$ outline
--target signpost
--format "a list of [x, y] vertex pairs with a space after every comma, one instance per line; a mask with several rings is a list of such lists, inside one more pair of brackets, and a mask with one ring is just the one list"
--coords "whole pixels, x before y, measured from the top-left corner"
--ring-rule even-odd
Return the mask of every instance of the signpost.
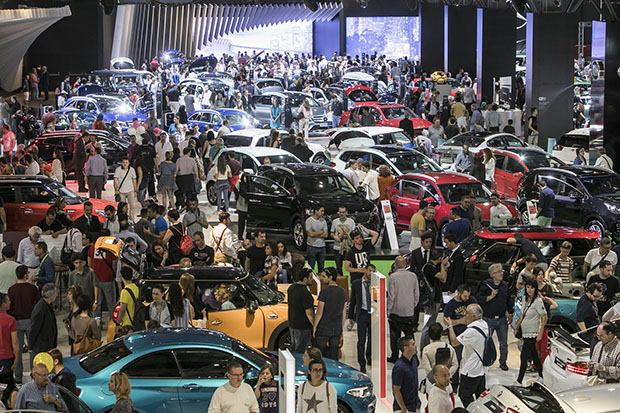
[[279, 350], [279, 375], [278, 379], [279, 391], [279, 404], [281, 411], [290, 412], [295, 412], [295, 360], [289, 350]]
[[387, 398], [387, 337], [386, 284], [386, 277], [377, 271], [371, 274], [371, 323], [372, 349], [371, 353], [372, 359], [371, 377], [374, 384], [373, 391], [378, 400], [382, 401], [389, 406]]

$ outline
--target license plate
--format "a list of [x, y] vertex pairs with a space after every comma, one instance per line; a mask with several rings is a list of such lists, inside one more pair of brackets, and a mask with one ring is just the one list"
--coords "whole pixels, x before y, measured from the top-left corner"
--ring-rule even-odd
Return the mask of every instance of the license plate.
[[490, 412], [495, 413], [501, 413], [503, 412], [503, 408], [502, 408], [495, 403], [494, 401], [490, 400], [488, 401], [483, 403], [484, 405]]
[[563, 370], [565, 370], [566, 366], [566, 362], [561, 359], [555, 356], [554, 363], [558, 366]]

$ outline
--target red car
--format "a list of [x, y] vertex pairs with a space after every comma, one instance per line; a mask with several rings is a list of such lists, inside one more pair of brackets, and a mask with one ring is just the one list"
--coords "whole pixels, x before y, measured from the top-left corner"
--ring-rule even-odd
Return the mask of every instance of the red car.
[[356, 85], [345, 89], [345, 92], [348, 98], [357, 106], [361, 106], [377, 104], [379, 99], [375, 93], [369, 87], [360, 85]]
[[405, 114], [407, 112], [415, 130], [426, 129], [433, 124], [431, 122], [421, 118], [410, 109], [408, 107], [401, 105], [383, 105], [375, 103], [356, 107], [342, 114], [340, 121], [340, 126], [349, 125], [349, 120], [351, 116], [360, 117], [362, 108], [368, 108], [373, 116], [375, 122], [375, 126], [382, 126], [399, 127], [400, 120], [404, 119]]
[[[476, 197], [476, 206], [482, 210], [482, 220], [490, 221], [490, 211], [491, 205], [490, 201], [491, 191], [482, 183], [469, 175], [450, 172], [435, 172], [422, 174], [406, 174], [396, 178], [392, 184], [386, 189], [386, 199], [390, 201], [392, 210], [395, 215], [396, 230], [408, 230], [411, 218], [419, 209], [419, 201], [425, 199], [436, 203], [435, 212], [435, 218], [440, 234], [448, 222], [450, 209], [460, 204], [461, 196], [467, 193]], [[515, 219], [518, 215], [517, 210], [510, 205], [506, 205]]]
[[89, 200], [93, 205], [93, 214], [97, 215], [102, 223], [106, 219], [104, 209], [108, 204], [117, 207], [117, 203], [100, 200], [83, 198], [73, 192], [60, 183], [50, 178], [42, 176], [16, 176], [0, 176], [0, 196], [3, 200], [7, 221], [7, 232], [27, 232], [30, 227], [34, 226], [44, 218], [47, 211], [57, 197], [61, 196], [65, 198], [67, 205], [65, 209], [70, 219], [74, 220], [83, 214], [83, 203]]
[[497, 193], [507, 198], [516, 200], [518, 190], [518, 186], [524, 175], [532, 169], [543, 167], [551, 167], [553, 168], [566, 165], [559, 159], [540, 149], [529, 147], [527, 148], [513, 148], [493, 151], [496, 159], [495, 180]]

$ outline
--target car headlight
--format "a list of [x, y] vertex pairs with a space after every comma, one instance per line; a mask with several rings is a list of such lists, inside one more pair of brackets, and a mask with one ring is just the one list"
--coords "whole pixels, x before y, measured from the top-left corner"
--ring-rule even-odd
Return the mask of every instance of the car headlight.
[[310, 216], [312, 216], [314, 212], [315, 211], [311, 208], [307, 208], [306, 210], [305, 208], [305, 215]]
[[364, 387], [359, 387], [350, 389], [346, 391], [347, 394], [354, 397], [359, 398], [365, 398], [370, 396], [371, 394], [371, 390], [369, 386], [362, 386]]
[[616, 214], [620, 214], [620, 206], [619, 206], [615, 204], [605, 203], [606, 206], [611, 213]]

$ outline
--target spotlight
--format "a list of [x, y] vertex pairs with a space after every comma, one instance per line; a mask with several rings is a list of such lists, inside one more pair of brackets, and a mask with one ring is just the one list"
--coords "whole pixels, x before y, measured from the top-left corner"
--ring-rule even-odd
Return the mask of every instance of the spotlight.
[[109, 15], [113, 14], [118, 2], [118, 0], [100, 0], [101, 6], [103, 7], [105, 15]]
[[313, 12], [316, 12], [318, 9], [318, 5], [316, 1], [314, 0], [303, 0], [303, 2], [308, 9]]
[[555, 0], [553, 1], [554, 5], [558, 8], [561, 8], [562, 6], [562, 1], [560, 0]]
[[371, 0], [357, 0], [357, 2], [361, 8], [367, 8]]

